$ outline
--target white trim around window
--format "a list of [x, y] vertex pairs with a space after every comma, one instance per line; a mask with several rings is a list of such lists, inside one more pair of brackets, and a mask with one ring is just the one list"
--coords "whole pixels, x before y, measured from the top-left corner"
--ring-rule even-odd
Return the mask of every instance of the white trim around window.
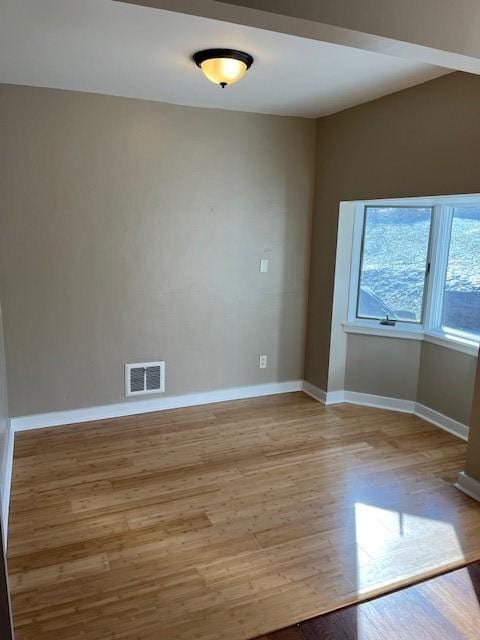
[[[404, 199], [365, 201], [354, 203], [355, 215], [354, 219], [347, 319], [343, 326], [345, 332], [383, 337], [422, 340], [465, 353], [476, 356], [479, 350], [479, 339], [477, 335], [442, 327], [442, 311], [451, 235], [452, 223], [455, 207], [480, 206], [480, 193], [469, 196], [443, 196], [432, 198], [408, 198]], [[423, 323], [417, 323], [396, 321], [395, 326], [380, 325], [378, 320], [357, 317], [357, 306], [362, 256], [362, 242], [366, 207], [381, 207], [384, 206], [405, 206], [432, 207], [432, 213], [428, 262], [430, 266], [425, 283]]]
[[453, 334], [448, 334], [443, 332], [425, 331], [421, 329], [417, 330], [409, 330], [398, 326], [390, 328], [388, 327], [378, 327], [378, 322], [374, 327], [360, 321], [343, 323], [344, 333], [351, 334], [369, 335], [371, 336], [424, 341], [458, 351], [473, 356], [477, 356], [479, 352], [479, 343], [473, 340], [469, 340]]

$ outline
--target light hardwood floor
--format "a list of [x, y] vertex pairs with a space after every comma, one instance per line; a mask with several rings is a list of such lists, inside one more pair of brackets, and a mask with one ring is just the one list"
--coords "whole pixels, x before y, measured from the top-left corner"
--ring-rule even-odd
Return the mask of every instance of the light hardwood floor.
[[317, 617], [286, 629], [263, 636], [256, 640], [479, 640], [480, 633], [480, 563], [476, 563], [379, 598]]
[[466, 444], [413, 416], [348, 405], [326, 407], [300, 393], [157, 413], [81, 425], [19, 433], [16, 437], [9, 543], [9, 569], [17, 640], [246, 640], [341, 606], [480, 558], [480, 506], [451, 486], [464, 461]]

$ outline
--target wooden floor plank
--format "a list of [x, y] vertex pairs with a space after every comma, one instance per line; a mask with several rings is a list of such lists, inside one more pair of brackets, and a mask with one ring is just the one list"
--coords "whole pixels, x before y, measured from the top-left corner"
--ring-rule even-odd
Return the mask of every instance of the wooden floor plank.
[[283, 630], [262, 636], [256, 640], [328, 640], [431, 640], [438, 637], [447, 640], [477, 640], [480, 635], [480, 564], [477, 563], [383, 597], [309, 620]]
[[[480, 506], [451, 486], [456, 474], [464, 467], [465, 443], [413, 416], [352, 405], [327, 407], [300, 393], [263, 398], [181, 409], [85, 424], [19, 433], [16, 437], [9, 540], [9, 566], [17, 640], [154, 640], [224, 640], [227, 627], [229, 640], [246, 640], [480, 558]], [[298, 638], [299, 627], [284, 631], [284, 640]]]

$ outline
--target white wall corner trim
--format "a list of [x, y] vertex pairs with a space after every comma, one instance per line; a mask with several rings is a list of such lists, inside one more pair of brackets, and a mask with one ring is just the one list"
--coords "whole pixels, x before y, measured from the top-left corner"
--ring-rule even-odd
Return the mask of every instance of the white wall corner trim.
[[5, 540], [4, 541], [7, 545], [8, 523], [11, 487], [13, 468], [14, 444], [14, 432], [12, 424], [10, 420], [8, 427], [6, 437], [6, 442], [4, 464], [3, 468], [4, 472], [2, 480], [2, 493], [1, 497], [2, 513], [2, 526]]
[[468, 442], [469, 428], [468, 426], [438, 412], [426, 406], [416, 402], [415, 407], [415, 415], [464, 440]]
[[331, 391], [327, 392], [326, 404], [329, 405], [339, 404], [344, 403], [346, 402], [345, 395], [345, 391], [343, 390], [337, 390], [335, 391]]
[[276, 382], [250, 386], [221, 389], [184, 395], [154, 398], [141, 401], [135, 401], [78, 409], [17, 417], [12, 418], [13, 432], [34, 429], [73, 424], [165, 410], [242, 399], [258, 397], [298, 391], [303, 390], [303, 380], [294, 380], [292, 381]]
[[470, 497], [480, 502], [480, 482], [468, 475], [463, 471], [459, 473], [457, 481], [455, 484], [455, 487]]
[[324, 404], [327, 404], [327, 393], [323, 390], [307, 381], [303, 381], [302, 389], [304, 393]]

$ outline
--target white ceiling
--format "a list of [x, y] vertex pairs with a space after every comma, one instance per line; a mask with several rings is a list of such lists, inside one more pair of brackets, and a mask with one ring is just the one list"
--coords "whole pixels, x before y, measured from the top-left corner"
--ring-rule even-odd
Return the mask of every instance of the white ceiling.
[[[448, 70], [376, 53], [174, 12], [119, 3], [109, 0], [0, 0], [0, 82], [67, 89], [147, 99], [178, 104], [284, 115], [316, 117], [332, 113], [445, 74]], [[254, 65], [242, 81], [223, 90], [206, 80], [190, 59], [194, 51], [211, 47], [226, 47], [246, 50], [255, 57]]]

